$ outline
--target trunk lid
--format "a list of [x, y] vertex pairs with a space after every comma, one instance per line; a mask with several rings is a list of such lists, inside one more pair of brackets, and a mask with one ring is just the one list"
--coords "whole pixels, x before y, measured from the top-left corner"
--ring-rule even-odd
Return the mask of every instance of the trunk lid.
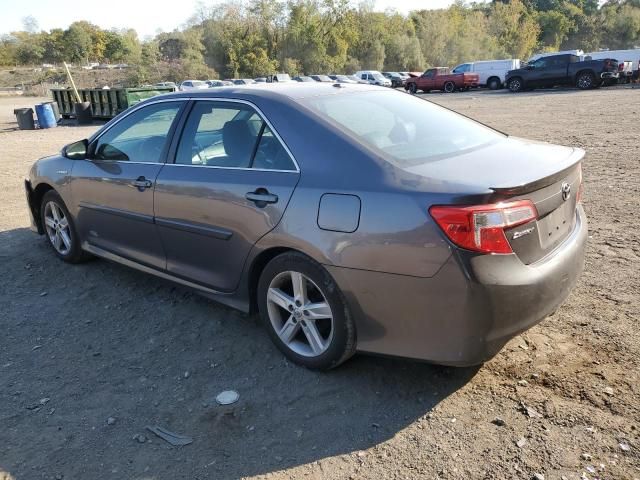
[[507, 138], [459, 155], [438, 159], [407, 169], [410, 172], [428, 177], [439, 183], [441, 189], [470, 195], [484, 193], [487, 204], [510, 200], [529, 200], [534, 203], [538, 213], [537, 219], [525, 224], [505, 229], [505, 234], [515, 254], [526, 264], [531, 264], [545, 257], [568, 237], [576, 225], [577, 194], [581, 184], [581, 161], [584, 156], [584, 150], [516, 138]]

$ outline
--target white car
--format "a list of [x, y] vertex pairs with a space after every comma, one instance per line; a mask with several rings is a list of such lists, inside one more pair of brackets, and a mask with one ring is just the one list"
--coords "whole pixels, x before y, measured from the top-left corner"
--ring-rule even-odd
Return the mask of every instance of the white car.
[[197, 80], [185, 80], [180, 84], [179, 89], [181, 91], [191, 91], [205, 89], [210, 88], [206, 82]]
[[392, 83], [391, 80], [383, 76], [381, 72], [377, 71], [359, 71], [354, 74], [357, 78], [368, 82], [369, 84], [383, 86], [387, 87], [391, 87]]
[[520, 69], [520, 59], [507, 59], [505, 60], [490, 60], [464, 63], [457, 66], [452, 70], [452, 73], [476, 73], [479, 77], [479, 85], [488, 87], [493, 90], [504, 87], [506, 73], [511, 70]]

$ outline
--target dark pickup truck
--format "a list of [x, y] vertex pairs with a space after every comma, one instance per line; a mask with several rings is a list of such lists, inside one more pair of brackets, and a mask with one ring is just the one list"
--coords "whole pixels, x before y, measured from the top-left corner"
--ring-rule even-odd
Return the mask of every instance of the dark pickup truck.
[[605, 81], [617, 80], [618, 74], [618, 62], [613, 59], [606, 59], [582, 61], [580, 56], [568, 54], [545, 56], [534, 61], [519, 69], [507, 72], [505, 82], [508, 88], [513, 92], [517, 92], [527, 89], [553, 87], [559, 85], [574, 85], [581, 89], [587, 89], [599, 87]]

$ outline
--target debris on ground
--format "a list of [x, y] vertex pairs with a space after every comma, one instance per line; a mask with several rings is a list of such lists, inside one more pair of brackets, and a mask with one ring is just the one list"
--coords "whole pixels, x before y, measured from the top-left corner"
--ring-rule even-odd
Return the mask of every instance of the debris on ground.
[[505, 420], [499, 417], [496, 417], [493, 421], [492, 419], [492, 423], [498, 426], [502, 426], [506, 425], [506, 424]]
[[216, 402], [220, 405], [230, 405], [236, 403], [239, 399], [239, 395], [237, 391], [232, 390], [228, 390], [220, 393], [216, 396]]
[[193, 438], [175, 433], [161, 427], [157, 426], [147, 426], [146, 429], [150, 431], [156, 435], [169, 443], [174, 446], [182, 446], [190, 444], [193, 442]]

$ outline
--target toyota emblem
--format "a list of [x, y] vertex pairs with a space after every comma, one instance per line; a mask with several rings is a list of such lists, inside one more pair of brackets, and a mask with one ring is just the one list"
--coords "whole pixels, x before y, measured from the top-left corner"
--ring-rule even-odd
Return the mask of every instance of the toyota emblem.
[[565, 182], [562, 184], [561, 191], [563, 200], [566, 201], [570, 198], [571, 190], [571, 186], [569, 183]]

